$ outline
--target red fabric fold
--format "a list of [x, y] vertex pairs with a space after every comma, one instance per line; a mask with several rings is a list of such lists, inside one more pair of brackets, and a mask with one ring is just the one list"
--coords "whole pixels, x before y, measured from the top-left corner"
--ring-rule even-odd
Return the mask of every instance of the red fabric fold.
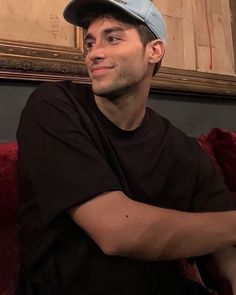
[[14, 295], [16, 286], [17, 274], [19, 266], [18, 232], [19, 231], [17, 221], [17, 183], [16, 170], [17, 148], [16, 143], [9, 143], [5, 144], [0, 144], [0, 254], [1, 252], [0, 261], [0, 294], [9, 295]]
[[223, 173], [225, 181], [225, 183], [231, 192], [235, 192], [236, 190], [236, 132], [232, 132], [224, 129], [219, 128], [215, 128], [209, 133], [208, 138], [208, 140], [213, 148], [215, 156]]

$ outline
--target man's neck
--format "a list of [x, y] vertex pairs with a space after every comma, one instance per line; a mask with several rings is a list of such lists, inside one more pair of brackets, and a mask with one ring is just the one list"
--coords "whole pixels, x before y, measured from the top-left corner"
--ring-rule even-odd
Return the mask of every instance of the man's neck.
[[95, 100], [98, 107], [103, 114], [111, 121], [120, 128], [124, 130], [133, 130], [139, 127], [144, 117], [146, 108], [146, 104], [148, 96], [149, 91], [141, 91], [144, 92], [139, 94], [135, 93], [131, 95], [130, 94], [124, 95], [114, 100], [110, 100], [106, 98], [97, 96], [95, 94]]

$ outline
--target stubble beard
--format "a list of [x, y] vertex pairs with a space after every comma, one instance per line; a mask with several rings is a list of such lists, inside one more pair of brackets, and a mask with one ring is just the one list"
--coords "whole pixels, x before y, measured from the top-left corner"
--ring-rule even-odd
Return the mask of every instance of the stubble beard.
[[100, 87], [96, 87], [96, 83], [92, 83], [92, 88], [95, 95], [106, 99], [114, 103], [118, 103], [122, 98], [132, 93], [132, 95], [137, 87], [138, 82], [138, 78], [134, 79], [130, 79], [132, 73], [130, 73], [127, 70], [122, 72], [115, 80], [115, 78], [108, 84]]

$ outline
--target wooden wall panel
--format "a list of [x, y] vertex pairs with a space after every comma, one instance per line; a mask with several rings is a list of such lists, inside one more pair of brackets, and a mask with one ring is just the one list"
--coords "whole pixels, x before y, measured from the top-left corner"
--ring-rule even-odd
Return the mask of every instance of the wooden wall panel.
[[17, 1], [0, 0], [0, 39], [28, 42], [36, 42], [41, 44], [60, 45], [66, 46], [68, 47], [75, 46], [75, 30], [70, 24], [66, 23], [63, 17], [62, 12], [65, 6], [68, 2], [68, 0], [55, 0], [51, 1], [45, 0], [35, 1], [31, 0]]
[[183, 26], [184, 46], [184, 69], [187, 70], [196, 70], [196, 53], [195, 40], [194, 23], [193, 14], [192, 1], [188, 0], [183, 0], [182, 3], [183, 11], [184, 15], [183, 22]]
[[164, 0], [153, 0], [158, 7], [164, 16], [166, 22], [167, 28], [167, 41], [166, 54], [163, 62], [163, 66], [182, 69], [192, 70], [196, 69], [195, 55], [194, 38], [194, 29], [192, 16], [191, 12], [192, 10], [191, 1], [187, 0]]
[[166, 66], [174, 68], [182, 68], [184, 64], [184, 52], [183, 31], [183, 20], [178, 18], [169, 16], [165, 16], [166, 21], [167, 25], [167, 30], [168, 34], [167, 41], [168, 46], [166, 48], [166, 53], [164, 58], [163, 65]]
[[193, 0], [193, 8], [195, 32], [196, 55], [197, 65], [197, 71], [230, 75], [235, 75], [234, 57], [232, 36], [231, 21], [229, 2], [228, 0]]
[[231, 17], [231, 21], [232, 27], [231, 25], [232, 31], [233, 42], [234, 54], [235, 71], [236, 73], [236, 1], [234, 0], [229, 0], [230, 4]]
[[182, 4], [182, 0], [153, 0], [153, 3], [155, 3], [162, 13], [162, 14], [173, 17], [180, 18], [182, 19], [183, 17]]
[[163, 64], [166, 67], [220, 74], [236, 76], [235, 69], [234, 52], [233, 48], [231, 16], [229, 0], [154, 0], [153, 2], [157, 5], [164, 16], [167, 26], [167, 42], [166, 55]]
[[[193, 15], [195, 31], [195, 41], [197, 46], [201, 46], [208, 47], [210, 46], [209, 34], [208, 29], [208, 25], [206, 16], [205, 5], [205, 0], [193, 0], [192, 3], [193, 11]], [[211, 14], [208, 15], [209, 21], [209, 26], [211, 41], [213, 46], [214, 46], [213, 29], [212, 25]], [[219, 0], [214, 0], [217, 1]]]
[[236, 48], [234, 49], [233, 36], [233, 28], [235, 31], [235, 23], [233, 23], [232, 17], [232, 13], [230, 5], [230, 1], [221, 0], [222, 8], [223, 13], [225, 21], [225, 26], [221, 27], [224, 31], [226, 38], [226, 48], [229, 50], [227, 51], [230, 61], [230, 71], [232, 71], [235, 75], [235, 65], [236, 61], [234, 57], [234, 50], [235, 50], [236, 52]]

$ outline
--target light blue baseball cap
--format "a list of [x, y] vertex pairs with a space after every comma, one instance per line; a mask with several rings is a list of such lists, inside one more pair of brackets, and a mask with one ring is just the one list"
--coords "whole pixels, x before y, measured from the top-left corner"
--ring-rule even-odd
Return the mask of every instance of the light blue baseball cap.
[[157, 38], [161, 40], [165, 43], [166, 37], [165, 27], [165, 23], [163, 18], [160, 12], [154, 4], [149, 0], [72, 0], [67, 6], [64, 11], [64, 18], [70, 23], [77, 26], [82, 27], [86, 27], [84, 20], [86, 13], [85, 6], [88, 11], [89, 9], [89, 5], [94, 4], [99, 6], [99, 4], [106, 4], [111, 7], [114, 6], [129, 14], [129, 15], [145, 24], [154, 34]]

